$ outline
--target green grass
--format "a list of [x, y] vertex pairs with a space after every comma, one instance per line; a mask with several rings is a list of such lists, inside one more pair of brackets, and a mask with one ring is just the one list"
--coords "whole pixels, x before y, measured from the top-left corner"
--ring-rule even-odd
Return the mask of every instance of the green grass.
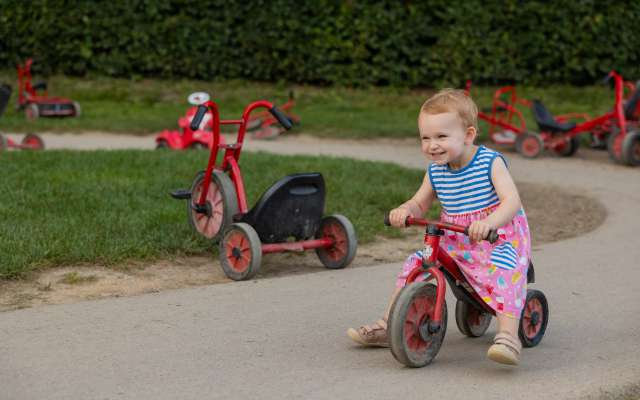
[[[265, 99], [281, 104], [286, 101], [289, 89], [294, 89], [297, 100], [295, 111], [302, 119], [302, 125], [295, 131], [322, 136], [344, 138], [388, 137], [410, 137], [417, 133], [417, 114], [422, 102], [432, 94], [434, 90], [414, 90], [398, 88], [370, 88], [366, 89], [328, 88], [234, 81], [224, 82], [141, 80], [116, 79], [103, 77], [73, 78], [54, 76], [47, 79], [50, 95], [67, 97], [79, 101], [84, 114], [79, 118], [55, 119], [42, 119], [30, 123], [25, 121], [23, 113], [14, 109], [17, 87], [15, 71], [0, 71], [0, 82], [10, 83], [15, 89], [10, 107], [0, 121], [0, 130], [21, 132], [34, 131], [76, 131], [91, 130], [146, 134], [177, 127], [177, 119], [187, 110], [186, 96], [193, 91], [208, 91], [219, 105], [223, 118], [238, 118], [243, 108], [251, 101]], [[554, 86], [546, 88], [518, 87], [519, 94], [527, 99], [541, 98], [554, 114], [573, 112], [584, 112], [596, 115], [607, 111], [613, 106], [613, 90], [603, 86], [580, 87]], [[495, 87], [476, 87], [473, 94], [480, 108], [489, 107]], [[529, 126], [536, 127], [528, 110], [526, 115]]]
[[[189, 187], [194, 174], [206, 165], [207, 152], [196, 151], [187, 152], [113, 151], [78, 152], [64, 151], [31, 152], [0, 152], [0, 168], [4, 176], [0, 183], [0, 192], [3, 196], [0, 206], [0, 278], [19, 278], [36, 269], [80, 263], [114, 265], [129, 260], [148, 260], [184, 255], [205, 254], [213, 248], [212, 244], [193, 234], [186, 220], [186, 203], [171, 199], [167, 194], [172, 189]], [[354, 223], [361, 243], [369, 242], [378, 234], [398, 236], [397, 230], [386, 228], [382, 225], [383, 212], [405, 201], [418, 188], [423, 172], [387, 164], [326, 157], [277, 156], [260, 153], [244, 153], [241, 163], [249, 204], [253, 204], [264, 190], [279, 178], [289, 173], [315, 171], [323, 173], [327, 186], [327, 201], [325, 213], [342, 213]]]

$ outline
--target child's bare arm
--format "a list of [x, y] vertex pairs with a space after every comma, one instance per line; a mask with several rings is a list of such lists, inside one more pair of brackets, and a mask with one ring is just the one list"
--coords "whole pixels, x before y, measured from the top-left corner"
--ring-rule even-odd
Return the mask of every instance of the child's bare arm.
[[431, 185], [428, 175], [426, 174], [420, 187], [413, 197], [390, 212], [390, 221], [393, 226], [399, 227], [403, 226], [407, 216], [422, 217], [429, 209], [435, 197], [435, 193]]

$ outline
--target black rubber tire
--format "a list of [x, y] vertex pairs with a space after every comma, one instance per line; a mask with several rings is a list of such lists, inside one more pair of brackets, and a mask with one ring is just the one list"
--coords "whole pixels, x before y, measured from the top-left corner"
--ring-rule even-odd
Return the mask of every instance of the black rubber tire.
[[[543, 292], [533, 289], [528, 289], [525, 305], [520, 320], [518, 332], [519, 337], [522, 343], [522, 346], [526, 348], [537, 346], [543, 338], [548, 324], [549, 314], [548, 302]], [[542, 316], [538, 316], [538, 318], [542, 318], [540, 328], [535, 337], [528, 337], [525, 332], [527, 322], [524, 317], [526, 309], [530, 302], [535, 300], [539, 301], [542, 309]]]
[[617, 128], [613, 128], [611, 132], [607, 138], [607, 151], [611, 160], [617, 163], [622, 163], [621, 150], [619, 155], [614, 150], [614, 144], [620, 134], [619, 130]]
[[[541, 154], [544, 149], [544, 144], [541, 137], [535, 133], [524, 132], [526, 133], [519, 134], [516, 140], [515, 144], [517, 152], [521, 154], [524, 158], [536, 158]], [[532, 144], [537, 144], [537, 149], [533, 149]]]
[[193, 142], [189, 147], [190, 149], [195, 150], [204, 150], [208, 149], [208, 146], [206, 144], [199, 142]]
[[425, 351], [415, 351], [411, 349], [407, 341], [409, 339], [415, 342], [415, 335], [419, 333], [414, 330], [411, 337], [407, 338], [406, 335], [405, 323], [411, 307], [415, 299], [421, 297], [430, 298], [435, 307], [437, 289], [435, 285], [425, 282], [415, 282], [405, 287], [396, 298], [391, 308], [388, 323], [388, 332], [391, 351], [393, 355], [400, 363], [409, 367], [422, 367], [427, 365], [433, 361], [440, 349], [446, 333], [447, 323], [447, 311], [446, 300], [443, 305], [442, 316], [442, 324], [438, 332], [431, 334], [429, 340], [419, 339], [425, 343], [427, 347]]
[[167, 141], [165, 140], [159, 140], [157, 143], [155, 148], [158, 150], [160, 150], [169, 149], [170, 147]]
[[33, 147], [29, 148], [29, 147], [24, 148], [30, 150], [44, 150], [45, 147], [44, 142], [40, 136], [36, 134], [32, 133], [28, 133], [22, 138], [21, 142], [22, 146], [30, 142], [34, 143]]
[[[190, 225], [195, 232], [214, 242], [218, 242], [221, 238], [224, 232], [226, 227], [230, 226], [233, 222], [233, 216], [238, 213], [239, 208], [237, 202], [237, 198], [235, 188], [230, 178], [224, 173], [220, 171], [213, 171], [210, 191], [213, 185], [220, 190], [223, 207], [222, 223], [218, 230], [208, 236], [198, 229], [195, 218], [199, 215], [192, 207], [196, 200], [193, 196], [187, 203], [187, 217]], [[193, 193], [197, 186], [201, 184], [204, 179], [204, 171], [200, 171], [196, 175], [191, 186], [191, 193]]]
[[555, 149], [554, 150], [556, 154], [562, 157], [568, 157], [572, 156], [576, 153], [578, 149], [580, 144], [580, 140], [578, 136], [574, 136], [574, 137], [569, 138], [567, 142], [563, 148], [559, 150]]
[[[257, 274], [260, 268], [262, 256], [261, 242], [255, 229], [248, 224], [244, 223], [234, 223], [226, 230], [220, 242], [219, 253], [221, 265], [225, 275], [231, 279], [238, 281], [250, 279]], [[241, 258], [245, 258], [249, 258], [248, 263], [240, 270], [233, 267], [233, 258], [239, 261]], [[241, 237], [242, 239], [241, 243], [236, 243], [237, 247], [229, 241], [236, 240]], [[231, 253], [237, 249], [238, 251], [237, 257]]]
[[626, 165], [635, 166], [640, 165], [640, 131], [628, 131], [623, 141], [622, 146], [622, 160]]
[[352, 262], [357, 252], [357, 237], [353, 226], [349, 219], [342, 215], [338, 214], [327, 216], [322, 218], [315, 236], [318, 239], [325, 237], [325, 234], [336, 240], [336, 245], [328, 248], [316, 248], [316, 253], [322, 264], [329, 269], [339, 269], [344, 268]]
[[[460, 332], [469, 337], [475, 338], [483, 336], [491, 324], [492, 315], [477, 309], [476, 307], [462, 300], [457, 300], [455, 311], [456, 323]], [[480, 323], [478, 324], [474, 324], [477, 313], [481, 314], [478, 316]]]

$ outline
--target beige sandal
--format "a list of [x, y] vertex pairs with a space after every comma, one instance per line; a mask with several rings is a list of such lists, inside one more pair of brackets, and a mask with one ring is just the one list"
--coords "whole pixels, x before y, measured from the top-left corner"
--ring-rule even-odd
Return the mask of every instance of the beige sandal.
[[506, 332], [499, 332], [494, 339], [494, 344], [489, 349], [487, 353], [488, 358], [496, 362], [509, 365], [517, 365], [519, 362], [519, 358], [522, 346], [519, 339]]
[[349, 328], [347, 332], [348, 335], [351, 339], [360, 344], [366, 346], [385, 347], [389, 347], [389, 343], [387, 333], [387, 323], [386, 319], [380, 319], [373, 323], [372, 326], [366, 325], [359, 327], [357, 330], [353, 328]]

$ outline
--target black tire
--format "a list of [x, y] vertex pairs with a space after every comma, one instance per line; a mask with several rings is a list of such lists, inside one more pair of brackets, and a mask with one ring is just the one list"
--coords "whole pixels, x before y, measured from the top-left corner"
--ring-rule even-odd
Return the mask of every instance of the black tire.
[[622, 160], [626, 165], [635, 166], [640, 165], [640, 131], [631, 131], [627, 133], [622, 144]]
[[518, 334], [524, 348], [533, 347], [539, 344], [543, 337], [547, 327], [549, 316], [549, 312], [548, 303], [545, 296], [540, 290], [528, 289], [525, 303], [520, 320]]
[[44, 142], [40, 136], [32, 133], [28, 133], [22, 138], [21, 143], [24, 149], [29, 150], [43, 150], [45, 147]]
[[325, 237], [330, 237], [336, 242], [332, 247], [324, 248], [317, 248], [316, 253], [323, 265], [329, 269], [340, 269], [345, 267], [353, 261], [357, 251], [357, 237], [353, 225], [345, 216], [338, 214], [323, 217], [321, 221], [315, 236], [317, 239]]
[[575, 137], [568, 138], [564, 144], [561, 148], [553, 150], [560, 156], [565, 157], [569, 157], [574, 155], [577, 151], [580, 145], [580, 141], [578, 136], [573, 136]]
[[620, 135], [620, 131], [616, 128], [613, 128], [611, 132], [607, 138], [607, 149], [609, 156], [611, 160], [617, 163], [621, 163], [622, 161], [621, 155], [622, 157], [621, 143], [617, 143], [618, 139]]
[[456, 323], [460, 332], [469, 337], [481, 337], [488, 329], [491, 323], [492, 315], [476, 308], [476, 307], [462, 300], [457, 300], [455, 312]]
[[544, 143], [542, 139], [538, 134], [534, 133], [525, 132], [518, 135], [515, 143], [517, 152], [526, 158], [535, 158], [539, 156], [542, 152], [544, 148]]
[[194, 142], [190, 144], [189, 148], [193, 150], [204, 150], [208, 149], [208, 146], [206, 144], [199, 142]]
[[225, 274], [229, 278], [237, 281], [250, 279], [257, 274], [260, 268], [262, 255], [261, 242], [257, 233], [251, 226], [245, 223], [233, 223], [225, 232], [220, 243], [219, 254], [222, 267]]
[[8, 148], [8, 142], [7, 138], [3, 135], [0, 134], [0, 152], [2, 151], [6, 151]]
[[170, 147], [167, 141], [165, 140], [159, 140], [156, 145], [156, 149], [158, 150], [169, 149]]
[[[213, 204], [207, 200], [208, 214], [202, 214], [195, 211], [193, 207], [198, 198], [199, 188], [203, 184], [204, 178], [204, 171], [200, 171], [194, 178], [191, 188], [192, 197], [187, 203], [187, 217], [190, 225], [195, 232], [214, 242], [218, 242], [222, 236], [226, 228], [232, 224], [234, 215], [238, 213], [238, 207], [235, 187], [229, 177], [224, 173], [220, 171], [213, 171], [211, 179], [211, 183], [209, 187], [210, 197], [217, 204]], [[220, 215], [220, 224], [214, 216], [214, 212]], [[202, 221], [203, 218], [209, 218], [210, 220]], [[219, 208], [219, 201], [223, 202]], [[212, 227], [207, 225], [213, 223]]]
[[439, 351], [446, 333], [447, 323], [447, 311], [446, 300], [443, 305], [442, 316], [442, 323], [439, 330], [434, 333], [428, 333], [427, 327], [434, 311], [437, 290], [435, 285], [425, 282], [415, 282], [405, 287], [400, 293], [391, 307], [388, 323], [388, 332], [391, 350], [392, 354], [400, 363], [409, 367], [422, 367], [432, 362]]

